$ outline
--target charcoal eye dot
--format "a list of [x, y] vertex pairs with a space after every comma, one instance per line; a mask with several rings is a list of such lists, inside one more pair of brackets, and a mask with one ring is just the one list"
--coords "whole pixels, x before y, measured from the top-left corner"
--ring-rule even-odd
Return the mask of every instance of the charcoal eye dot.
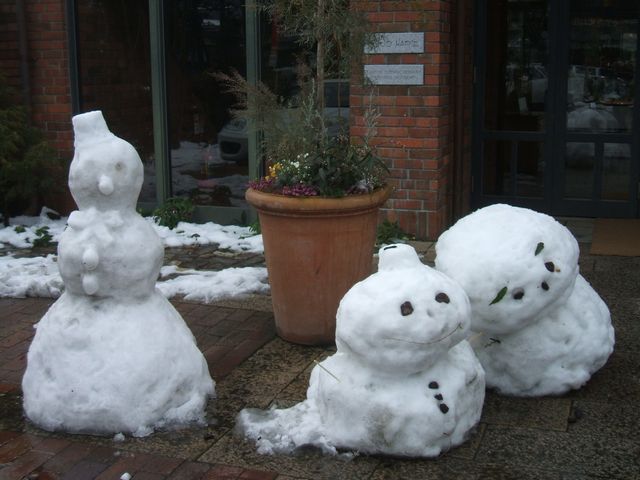
[[516, 289], [513, 293], [512, 295], [515, 300], [520, 300], [524, 297], [525, 293], [526, 292], [522, 289]]
[[400, 307], [401, 312], [402, 316], [406, 316], [411, 314], [414, 310], [412, 305], [409, 301], [405, 301]]
[[546, 262], [545, 265], [545, 267], [548, 271], [553, 272], [555, 271], [555, 266], [553, 262]]
[[435, 296], [435, 300], [439, 303], [446, 303], [446, 304], [450, 303], [450, 300], [447, 294], [442, 292], [440, 292]]
[[541, 287], [543, 290], [547, 291], [549, 290], [549, 286], [546, 282], [542, 282]]

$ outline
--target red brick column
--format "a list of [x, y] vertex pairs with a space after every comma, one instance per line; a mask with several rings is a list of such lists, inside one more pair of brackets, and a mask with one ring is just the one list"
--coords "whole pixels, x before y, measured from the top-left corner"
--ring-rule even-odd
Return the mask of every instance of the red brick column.
[[[392, 184], [397, 188], [384, 215], [392, 221], [398, 221], [403, 230], [421, 239], [435, 239], [446, 227], [450, 219], [450, 170], [452, 143], [453, 94], [451, 90], [452, 58], [452, 12], [455, 6], [453, 1], [369, 1], [356, 3], [356, 8], [365, 11], [374, 32], [424, 32], [424, 53], [365, 54], [365, 64], [424, 64], [424, 85], [375, 85], [372, 102], [380, 114], [375, 142], [379, 147], [379, 152], [390, 168]], [[364, 133], [364, 112], [369, 92], [357, 73], [352, 80], [351, 104], [352, 122], [351, 135], [357, 137]]]

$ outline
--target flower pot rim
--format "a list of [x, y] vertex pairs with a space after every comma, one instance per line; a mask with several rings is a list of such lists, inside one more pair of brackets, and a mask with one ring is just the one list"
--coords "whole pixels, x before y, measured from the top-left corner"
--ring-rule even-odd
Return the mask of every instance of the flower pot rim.
[[394, 190], [393, 186], [387, 184], [369, 193], [348, 195], [343, 197], [310, 196], [304, 197], [288, 196], [275, 193], [263, 192], [249, 187], [245, 194], [246, 201], [260, 212], [277, 214], [278, 213], [296, 212], [310, 214], [326, 215], [335, 212], [359, 211], [379, 208], [390, 196]]

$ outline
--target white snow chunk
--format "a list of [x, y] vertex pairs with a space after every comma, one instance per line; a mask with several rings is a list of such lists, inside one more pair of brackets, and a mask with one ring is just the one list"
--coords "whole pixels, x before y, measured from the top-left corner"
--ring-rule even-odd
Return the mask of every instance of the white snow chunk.
[[16, 258], [11, 255], [0, 256], [0, 297], [10, 297], [17, 298], [34, 297], [57, 298], [62, 292], [64, 285], [58, 271], [58, 267], [55, 255], [49, 255], [45, 257], [23, 258]]
[[131, 480], [132, 477], [131, 476], [127, 471], [120, 476], [120, 480]]
[[125, 440], [126, 439], [124, 434], [120, 432], [114, 435], [113, 440], [115, 442], [124, 442]]
[[178, 277], [156, 283], [158, 288], [167, 298], [182, 294], [186, 300], [201, 301], [208, 303], [224, 298], [240, 296], [253, 293], [259, 293], [263, 294], [269, 291], [266, 267], [253, 267], [231, 268], [218, 271], [202, 271], [187, 269], [180, 270], [174, 266], [168, 266], [161, 269], [162, 276], [178, 273]]
[[486, 372], [486, 385], [506, 394], [525, 396], [560, 394], [583, 385], [593, 373], [603, 366], [613, 350], [614, 334], [608, 309], [597, 294], [578, 272], [578, 244], [569, 231], [551, 217], [528, 209], [499, 204], [483, 208], [463, 218], [441, 235], [436, 245], [436, 268], [460, 282], [470, 299], [472, 312], [471, 329], [478, 334], [472, 344]]
[[263, 412], [252, 409], [241, 410], [236, 425], [242, 434], [256, 442], [259, 453], [289, 453], [305, 445], [313, 445], [332, 455], [343, 450], [355, 452], [404, 456], [433, 457], [463, 442], [480, 419], [485, 389], [484, 372], [466, 338], [469, 326], [469, 302], [462, 288], [454, 281], [421, 263], [412, 247], [405, 245], [391, 245], [380, 250], [380, 270], [351, 288], [343, 298], [338, 309], [336, 335], [337, 353], [317, 365], [312, 371], [306, 401], [288, 409]]

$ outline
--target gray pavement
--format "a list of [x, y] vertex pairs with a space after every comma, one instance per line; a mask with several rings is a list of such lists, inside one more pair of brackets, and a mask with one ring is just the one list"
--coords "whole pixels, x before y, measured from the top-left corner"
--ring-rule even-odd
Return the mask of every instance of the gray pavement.
[[[217, 382], [217, 398], [208, 404], [209, 426], [174, 432], [160, 432], [145, 438], [114, 442], [112, 438], [47, 433], [31, 425], [22, 417], [20, 383], [33, 325], [53, 301], [40, 299], [0, 299], [0, 478], [120, 478], [126, 471], [134, 479], [195, 478], [294, 479], [541, 479], [550, 480], [640, 479], [640, 257], [593, 256], [588, 253], [592, 225], [587, 221], [563, 219], [581, 243], [580, 270], [609, 306], [616, 331], [616, 347], [607, 364], [581, 389], [562, 396], [527, 399], [504, 397], [488, 391], [480, 424], [467, 443], [434, 459], [409, 459], [362, 455], [350, 460], [324, 456], [310, 449], [291, 456], [257, 454], [253, 445], [233, 434], [234, 416], [244, 407], [289, 406], [304, 399], [310, 371], [316, 361], [334, 352], [334, 348], [294, 346], [275, 336], [268, 296], [256, 296], [204, 305], [177, 300], [173, 301], [193, 331]], [[167, 259], [182, 266], [212, 269], [244, 265], [263, 265], [261, 256], [218, 254], [215, 247], [192, 249], [167, 249]], [[432, 242], [416, 242], [426, 264], [432, 263], [434, 254]]]

